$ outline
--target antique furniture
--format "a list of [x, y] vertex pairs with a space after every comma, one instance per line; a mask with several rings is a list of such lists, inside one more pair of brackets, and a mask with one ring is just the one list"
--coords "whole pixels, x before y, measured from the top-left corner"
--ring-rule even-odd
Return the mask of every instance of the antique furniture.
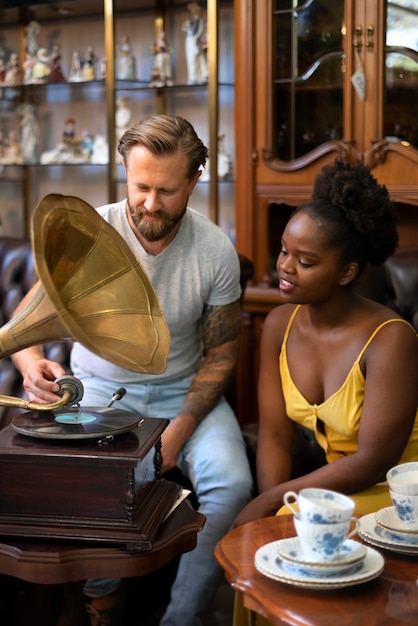
[[[250, 369], [240, 381], [243, 411], [238, 416], [242, 423], [257, 420], [256, 385], [258, 370], [258, 346], [265, 316], [278, 302], [275, 267], [283, 228], [293, 208], [310, 197], [313, 182], [323, 165], [340, 158], [369, 165], [378, 180], [386, 185], [399, 210], [400, 248], [416, 246], [418, 231], [418, 145], [417, 141], [418, 63], [416, 40], [410, 36], [416, 30], [417, 16], [416, 3], [408, 5], [380, 0], [316, 0], [312, 2], [292, 2], [288, 0], [240, 0], [234, 3], [236, 32], [235, 42], [236, 56], [235, 89], [236, 121], [236, 244], [238, 249], [253, 261], [255, 267], [254, 278], [247, 287], [243, 305], [247, 317], [242, 349]], [[364, 95], [358, 88], [364, 77]]]
[[[192, 509], [189, 503], [186, 499], [178, 507], [161, 525], [155, 536], [152, 549], [147, 551], [127, 549], [123, 545], [101, 544], [96, 542], [58, 541], [54, 540], [2, 539], [0, 543], [0, 574], [7, 574], [7, 579], [2, 581], [3, 589], [9, 589], [10, 602], [4, 609], [11, 623], [21, 626], [26, 626], [27, 620], [39, 619], [39, 623], [47, 625], [71, 626], [88, 624], [87, 614], [84, 608], [82, 597], [82, 589], [83, 581], [89, 578], [120, 577], [124, 579], [148, 575], [158, 570], [183, 553], [191, 550], [196, 546], [197, 533], [201, 530], [204, 520], [203, 516]], [[24, 606], [16, 600], [20, 596], [23, 600]]]
[[33, 540], [14, 538], [2, 538], [0, 545], [0, 574], [7, 574], [33, 583], [54, 584], [73, 582], [90, 578], [140, 576], [152, 572], [161, 567], [174, 557], [193, 549], [196, 544], [197, 533], [202, 529], [204, 522], [203, 516], [192, 509], [186, 499], [161, 525], [156, 534], [152, 550], [127, 549], [124, 545], [89, 542], [53, 540]]
[[291, 515], [266, 518], [240, 526], [229, 533], [220, 541], [216, 549], [215, 556], [225, 572], [228, 580], [232, 586], [243, 598], [244, 606], [254, 613], [263, 615], [275, 626], [297, 626], [301, 624], [312, 626], [333, 626], [338, 623], [348, 626], [359, 624], [372, 624], [379, 626], [390, 624], [416, 623], [418, 619], [417, 561], [415, 556], [394, 553], [387, 550], [379, 550], [384, 558], [384, 570], [376, 579], [350, 587], [328, 590], [324, 588], [309, 589], [301, 588], [272, 579], [259, 572], [254, 565], [254, 558], [256, 551], [267, 543], [296, 535]]

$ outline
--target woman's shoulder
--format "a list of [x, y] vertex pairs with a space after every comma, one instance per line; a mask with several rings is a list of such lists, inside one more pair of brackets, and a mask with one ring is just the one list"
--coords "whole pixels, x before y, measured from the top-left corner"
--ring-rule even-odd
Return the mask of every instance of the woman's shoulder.
[[270, 311], [265, 318], [263, 326], [263, 335], [271, 335], [281, 340], [285, 335], [288, 328], [301, 305], [287, 304], [280, 304]]
[[383, 355], [408, 353], [418, 353], [418, 337], [416, 331], [412, 325], [400, 315], [391, 309], [381, 304], [369, 300], [366, 304], [364, 321], [365, 335], [367, 342], [367, 348], [366, 355], [379, 354]]
[[396, 332], [411, 334], [417, 336], [416, 330], [414, 328], [410, 323], [397, 312], [382, 304], [365, 298], [362, 298], [365, 304], [364, 309], [364, 317], [368, 322], [372, 330], [376, 329], [377, 332], [380, 328], [387, 327]]

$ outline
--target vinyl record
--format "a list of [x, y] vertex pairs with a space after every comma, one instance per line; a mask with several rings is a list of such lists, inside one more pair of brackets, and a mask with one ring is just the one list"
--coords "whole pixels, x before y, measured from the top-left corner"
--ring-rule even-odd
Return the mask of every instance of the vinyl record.
[[53, 411], [34, 411], [20, 414], [12, 420], [12, 427], [21, 434], [32, 437], [52, 439], [85, 439], [106, 437], [123, 433], [135, 428], [139, 421], [139, 417], [130, 412], [111, 408], [84, 407], [66, 407]]

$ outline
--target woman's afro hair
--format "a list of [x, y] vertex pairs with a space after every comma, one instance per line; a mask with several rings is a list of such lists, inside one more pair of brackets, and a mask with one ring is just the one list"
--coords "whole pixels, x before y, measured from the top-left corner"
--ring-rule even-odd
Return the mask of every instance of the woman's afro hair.
[[353, 232], [363, 243], [362, 247], [367, 253], [367, 261], [372, 265], [378, 265], [384, 262], [396, 249], [398, 242], [397, 224], [398, 218], [394, 205], [385, 186], [380, 184], [370, 172], [370, 168], [360, 164], [352, 165], [337, 159], [333, 164], [324, 166], [314, 183], [312, 198], [315, 204], [327, 204], [333, 211], [337, 211], [344, 220], [348, 231]]

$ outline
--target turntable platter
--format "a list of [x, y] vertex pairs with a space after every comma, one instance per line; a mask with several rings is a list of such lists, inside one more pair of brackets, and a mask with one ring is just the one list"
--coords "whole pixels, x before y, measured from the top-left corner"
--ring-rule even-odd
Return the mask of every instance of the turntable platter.
[[35, 411], [23, 413], [15, 417], [12, 421], [12, 427], [21, 434], [32, 437], [67, 440], [72, 439], [88, 439], [106, 437], [127, 432], [137, 426], [140, 418], [132, 413], [127, 411], [110, 408], [82, 407], [64, 408], [53, 411]]

